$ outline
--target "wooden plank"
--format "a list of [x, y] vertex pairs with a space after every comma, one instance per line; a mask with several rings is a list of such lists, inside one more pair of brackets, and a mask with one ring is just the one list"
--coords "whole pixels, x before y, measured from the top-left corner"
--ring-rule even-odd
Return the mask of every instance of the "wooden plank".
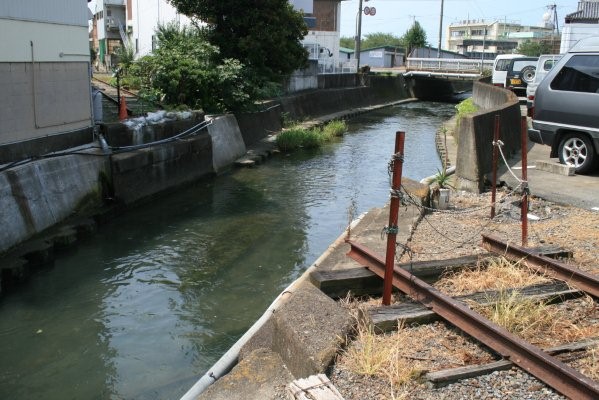
[[[382, 280], [375, 274], [366, 268], [362, 267], [356, 268], [348, 268], [336, 270], [318, 270], [313, 272], [310, 277], [313, 284], [330, 297], [335, 298], [341, 298], [346, 297], [349, 291], [356, 296], [371, 295], [380, 295], [382, 292]], [[397, 264], [398, 266], [407, 270], [416, 276], [426, 281], [436, 280], [443, 272], [458, 270], [468, 266], [476, 265], [479, 259], [486, 257], [487, 254], [481, 255], [467, 256], [443, 260], [423, 261]]]
[[[429, 323], [440, 319], [434, 312], [429, 310], [423, 304], [412, 302], [401, 303], [401, 304], [384, 307], [373, 308], [366, 310], [366, 315], [361, 316], [370, 321], [380, 331], [386, 332], [397, 329], [398, 323]], [[510, 291], [516, 290], [526, 297], [540, 300], [557, 301], [581, 296], [582, 292], [571, 289], [564, 282], [558, 282], [549, 284], [532, 286], [519, 289], [511, 289]], [[455, 297], [456, 299], [463, 302], [472, 301], [482, 305], [494, 304], [500, 293], [496, 291], [489, 291], [487, 292], [480, 292], [469, 295]]]
[[330, 381], [326, 375], [322, 374], [314, 375], [307, 378], [298, 379], [290, 383], [287, 388], [287, 395], [290, 400], [345, 400], [342, 396]]
[[[475, 365], [449, 369], [427, 373], [424, 377], [431, 387], [439, 388], [463, 379], [467, 379], [484, 375], [497, 371], [511, 369], [514, 365], [510, 360], [501, 360], [495, 362], [479, 365]], [[599, 344], [598, 340], [587, 340], [585, 341], [577, 342], [545, 349], [548, 354], [555, 355], [567, 352], [582, 351]]]

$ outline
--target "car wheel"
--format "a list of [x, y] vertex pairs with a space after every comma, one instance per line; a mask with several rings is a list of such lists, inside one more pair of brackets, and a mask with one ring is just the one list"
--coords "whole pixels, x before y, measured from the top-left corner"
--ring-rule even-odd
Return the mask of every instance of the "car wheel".
[[527, 66], [521, 70], [521, 74], [522, 80], [528, 84], [532, 83], [534, 80], [536, 72], [536, 67], [532, 66]]
[[558, 151], [560, 162], [567, 165], [576, 167], [576, 173], [583, 174], [592, 170], [596, 162], [597, 156], [590, 140], [586, 135], [573, 133], [572, 134], [568, 134], [561, 140]]

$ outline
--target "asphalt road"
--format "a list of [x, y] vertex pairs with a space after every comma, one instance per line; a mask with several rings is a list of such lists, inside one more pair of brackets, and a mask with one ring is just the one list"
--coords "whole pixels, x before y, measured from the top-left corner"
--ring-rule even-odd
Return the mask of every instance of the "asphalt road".
[[[555, 158], [549, 158], [550, 146], [530, 143], [528, 153], [528, 181], [531, 194], [553, 202], [568, 204], [582, 208], [589, 209], [597, 208], [599, 213], [599, 169], [588, 175], [580, 175], [566, 176], [540, 170], [535, 168], [536, 161], [539, 160], [552, 163], [559, 164], [559, 160]], [[501, 166], [499, 176], [501, 181], [505, 181], [510, 186], [517, 186], [518, 182], [509, 172], [502, 161], [500, 161]], [[521, 156], [519, 155], [507, 161], [516, 176], [521, 177]]]

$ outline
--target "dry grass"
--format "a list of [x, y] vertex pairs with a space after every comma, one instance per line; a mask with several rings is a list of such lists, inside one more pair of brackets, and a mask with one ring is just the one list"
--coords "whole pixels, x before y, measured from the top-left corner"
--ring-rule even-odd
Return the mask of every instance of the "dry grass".
[[470, 304], [474, 309], [492, 321], [533, 344], [543, 347], [549, 347], [554, 345], [572, 342], [599, 336], [599, 325], [591, 321], [595, 319], [589, 317], [596, 315], [596, 307], [592, 298], [585, 298], [576, 300], [576, 311], [573, 312], [563, 305], [555, 304], [549, 304], [545, 301], [539, 301], [524, 297], [516, 291], [509, 292], [501, 290], [498, 301], [490, 306], [481, 306], [477, 304]]
[[594, 380], [597, 381], [599, 380], [599, 345], [598, 345], [587, 350], [587, 355], [576, 363], [576, 366], [581, 373]]
[[502, 257], [483, 261], [485, 263], [480, 263], [474, 268], [449, 273], [436, 282], [435, 287], [444, 292], [452, 296], [488, 290], [499, 290], [507, 288], [518, 288], [550, 282], [549, 279], [532, 271], [523, 262], [511, 262]]
[[431, 324], [412, 327], [401, 326], [394, 333], [378, 334], [370, 327], [364, 323], [358, 323], [356, 338], [339, 357], [337, 361], [337, 367], [355, 374], [364, 375], [378, 378], [388, 382], [393, 392], [392, 398], [401, 398], [409, 392], [408, 385], [415, 382], [428, 371], [492, 361], [493, 357], [473, 342], [438, 322]]

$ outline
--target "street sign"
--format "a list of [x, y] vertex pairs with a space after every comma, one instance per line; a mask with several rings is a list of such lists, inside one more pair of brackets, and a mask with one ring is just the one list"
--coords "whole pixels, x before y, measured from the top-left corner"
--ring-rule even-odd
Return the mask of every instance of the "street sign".
[[370, 7], [367, 6], [363, 8], [365, 9], [363, 10], [365, 15], [370, 15], [371, 10]]
[[376, 8], [375, 7], [371, 7], [370, 10], [370, 14], [371, 16], [375, 16], [376, 12]]

